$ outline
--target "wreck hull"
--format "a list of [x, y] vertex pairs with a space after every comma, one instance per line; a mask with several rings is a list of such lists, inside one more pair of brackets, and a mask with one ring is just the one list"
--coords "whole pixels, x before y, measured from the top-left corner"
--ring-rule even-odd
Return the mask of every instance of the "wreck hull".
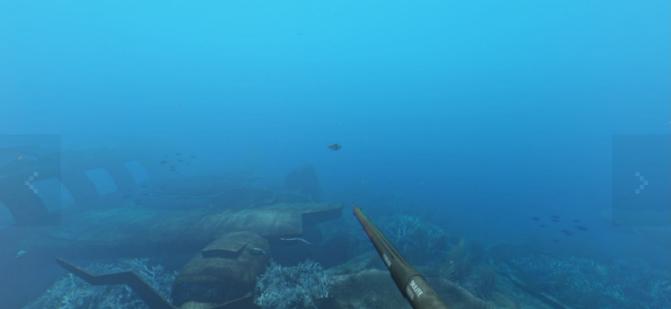
[[79, 258], [149, 256], [153, 254], [161, 254], [197, 251], [223, 234], [238, 231], [251, 231], [272, 241], [284, 238], [300, 237], [311, 225], [340, 216], [340, 206], [314, 203], [301, 203], [299, 204], [279, 204], [263, 207], [237, 210], [229, 209], [201, 209], [185, 210], [129, 207], [91, 210], [63, 216], [62, 223], [58, 226], [34, 228], [9, 228], [3, 232], [9, 244], [4, 249], [15, 252], [20, 250], [30, 253], [39, 253], [45, 255]]

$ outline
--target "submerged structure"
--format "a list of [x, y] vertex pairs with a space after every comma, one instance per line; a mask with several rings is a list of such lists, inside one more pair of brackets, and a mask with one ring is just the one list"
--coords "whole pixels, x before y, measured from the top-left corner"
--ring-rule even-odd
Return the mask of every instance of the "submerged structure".
[[[53, 182], [52, 194], [50, 202], [57, 202], [61, 200], [61, 190], [65, 190], [71, 199], [75, 207], [85, 207], [99, 206], [107, 202], [117, 202], [120, 197], [129, 196], [138, 190], [137, 182], [128, 166], [131, 161], [141, 166], [147, 171], [151, 171], [151, 164], [141, 164], [136, 157], [102, 149], [63, 152], [58, 149], [45, 149], [37, 147], [21, 147], [19, 148], [1, 149], [10, 159], [4, 161], [0, 168], [0, 202], [9, 209], [16, 225], [31, 226], [54, 224], [58, 223], [58, 213], [49, 209], [44, 198], [38, 188], [38, 183], [49, 181]], [[101, 194], [88, 173], [95, 171], [104, 173], [110, 177], [116, 190], [113, 194]]]
[[66, 260], [135, 257], [150, 256], [159, 253], [164, 256], [177, 255], [192, 252], [192, 257], [180, 270], [172, 288], [172, 297], [175, 305], [187, 308], [212, 308], [239, 301], [251, 304], [253, 300], [252, 295], [257, 279], [265, 270], [271, 259], [282, 258], [275, 253], [294, 249], [297, 243], [307, 242], [320, 236], [315, 225], [340, 217], [341, 206], [321, 203], [278, 203], [268, 206], [239, 209], [163, 210], [159, 209], [126, 207], [82, 212], [62, 220], [62, 226], [43, 229], [21, 237], [16, 245], [33, 255], [62, 257], [59, 263], [94, 284], [128, 284], [138, 290], [138, 294], [153, 307], [161, 308], [154, 292], [133, 274], [121, 274], [96, 277], [67, 264]]
[[[155, 249], [170, 248], [179, 239], [196, 243], [210, 242], [196, 253], [178, 274], [172, 289], [172, 296], [175, 306], [183, 308], [239, 308], [253, 305], [253, 292], [257, 279], [265, 270], [275, 250], [281, 250], [285, 246], [298, 239], [304, 241], [302, 237], [308, 237], [311, 229], [315, 224], [340, 217], [341, 207], [336, 205], [309, 203], [283, 204], [264, 207], [197, 215], [170, 221], [168, 217], [147, 216], [136, 225], [124, 225], [123, 230], [132, 230], [135, 235], [162, 235], [156, 238], [148, 237], [133, 237], [115, 240], [105, 245], [118, 251], [123, 248], [131, 249], [136, 245]], [[129, 272], [113, 274], [94, 275], [76, 267], [63, 260], [58, 260], [62, 266], [92, 284], [98, 285], [111, 284], [126, 284], [134, 289], [143, 300], [152, 308], [173, 308], [170, 304], [137, 276]], [[107, 234], [99, 231], [93, 235]], [[86, 243], [79, 239], [75, 243]], [[131, 238], [138, 239], [134, 243]]]
[[[87, 306], [97, 306], [103, 295], [133, 300], [134, 307], [120, 302], [111, 307], [154, 308], [321, 308], [330, 309], [371, 308], [404, 309], [423, 296], [440, 296], [448, 308], [559, 308], [582, 307], [636, 307], [649, 302], [668, 308], [671, 287], [666, 274], [658, 271], [616, 271], [622, 266], [597, 263], [591, 260], [534, 253], [530, 250], [505, 247], [481, 248], [434, 225], [408, 214], [395, 214], [379, 219], [380, 230], [375, 229], [361, 213], [357, 215], [375, 246], [371, 246], [354, 220], [341, 214], [344, 207], [335, 203], [322, 202], [317, 174], [313, 168], [303, 167], [290, 172], [281, 188], [254, 185], [252, 180], [235, 177], [178, 175], [161, 160], [132, 156], [106, 150], [62, 151], [41, 147], [12, 146], [0, 149], [0, 203], [10, 210], [15, 224], [3, 227], [0, 236], [0, 270], [7, 275], [1, 280], [32, 293], [15, 297], [11, 289], [0, 289], [1, 305], [8, 308], [20, 307], [34, 300], [27, 308], [80, 308], [77, 298], [88, 297]], [[171, 271], [159, 286], [146, 277], [146, 264], [130, 262], [131, 267], [95, 268], [96, 263], [117, 263], [138, 258], [151, 260]], [[40, 182], [55, 181], [72, 198], [68, 207], [54, 208], [41, 190]], [[95, 285], [128, 285], [132, 290], [98, 295], [87, 283]], [[106, 173], [115, 190], [106, 193], [91, 176], [91, 170]], [[609, 285], [638, 272], [642, 273], [626, 287]], [[621, 297], [626, 289], [642, 295], [639, 302]], [[64, 274], [55, 264], [56, 258], [62, 267], [88, 283]], [[147, 180], [138, 181], [137, 167], [147, 174]], [[376, 257], [371, 248], [379, 250], [380, 258]], [[569, 274], [571, 286], [563, 279]], [[646, 287], [636, 282], [651, 282]]]
[[[63, 151], [57, 147], [26, 146], [0, 147], [0, 207], [7, 207], [14, 223], [2, 229], [0, 255], [2, 271], [16, 277], [15, 284], [24, 279], [29, 284], [29, 271], [45, 268], [44, 261], [58, 257], [66, 259], [107, 259], [163, 255], [192, 256], [179, 273], [173, 289], [173, 298], [178, 305], [190, 303], [223, 304], [238, 298], [249, 298], [257, 278], [265, 269], [271, 258], [280, 259], [299, 244], [320, 238], [316, 224], [340, 217], [340, 205], [310, 202], [312, 198], [303, 194], [302, 184], [318, 191], [318, 183], [301, 182], [290, 187], [297, 192], [269, 189], [219, 177], [192, 177], [170, 174], [172, 170], [165, 170], [163, 161], [101, 149], [81, 151]], [[92, 176], [93, 172], [106, 176], [114, 189], [105, 193]], [[68, 206], [50, 204], [66, 196], [70, 198]], [[134, 169], [140, 169], [147, 179], [139, 181]], [[41, 192], [46, 182], [52, 192]], [[37, 263], [32, 267], [24, 268], [28, 263]]]

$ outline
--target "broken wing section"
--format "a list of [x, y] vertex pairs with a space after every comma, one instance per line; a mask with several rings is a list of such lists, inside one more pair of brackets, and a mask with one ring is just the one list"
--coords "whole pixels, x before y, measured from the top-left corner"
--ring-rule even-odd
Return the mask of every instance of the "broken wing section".
[[92, 285], [128, 285], [151, 309], [175, 309], [172, 305], [155, 291], [152, 287], [143, 280], [136, 274], [131, 271], [99, 275], [94, 275], [89, 273], [84, 270], [73, 265], [61, 259], [57, 259], [58, 264], [65, 269], [88, 283]]

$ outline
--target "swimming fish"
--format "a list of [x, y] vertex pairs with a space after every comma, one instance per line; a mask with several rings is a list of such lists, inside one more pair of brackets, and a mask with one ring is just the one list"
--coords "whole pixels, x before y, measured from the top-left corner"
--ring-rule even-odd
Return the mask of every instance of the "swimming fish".
[[329, 144], [328, 148], [333, 151], [338, 151], [343, 147], [339, 144], [335, 143], [330, 145]]
[[164, 166], [170, 171], [175, 172], [178, 166], [189, 165], [196, 159], [196, 155], [192, 154], [188, 156], [180, 152], [174, 153], [174, 157], [170, 155], [165, 156], [159, 163]]
[[576, 225], [578, 226], [575, 226], [575, 228], [581, 231], [588, 231], [588, 228], [584, 226], [580, 225]]

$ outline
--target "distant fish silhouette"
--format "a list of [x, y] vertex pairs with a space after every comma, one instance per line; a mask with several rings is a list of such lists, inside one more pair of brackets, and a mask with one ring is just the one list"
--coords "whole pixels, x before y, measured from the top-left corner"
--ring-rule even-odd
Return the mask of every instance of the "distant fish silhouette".
[[588, 228], [584, 226], [580, 225], [578, 225], [574, 227], [579, 230], [585, 232], [583, 231], [588, 231]]
[[335, 143], [330, 145], [329, 144], [328, 148], [333, 151], [338, 151], [343, 147], [339, 144]]
[[547, 226], [544, 224], [539, 225], [540, 228], [544, 228]]
[[189, 165], [197, 158], [195, 154], [188, 155], [181, 152], [177, 152], [173, 154], [175, 155], [169, 154], [170, 155], [165, 155], [163, 160], [159, 161], [160, 165], [163, 165], [168, 170], [172, 172], [176, 172], [178, 167], [183, 167], [181, 166]]
[[574, 234], [570, 231], [565, 229], [562, 229], [561, 231], [565, 236], [569, 236], [569, 237], [573, 235]]
[[531, 218], [533, 221], [538, 221], [536, 222], [540, 221], [540, 218], [535, 216]]

